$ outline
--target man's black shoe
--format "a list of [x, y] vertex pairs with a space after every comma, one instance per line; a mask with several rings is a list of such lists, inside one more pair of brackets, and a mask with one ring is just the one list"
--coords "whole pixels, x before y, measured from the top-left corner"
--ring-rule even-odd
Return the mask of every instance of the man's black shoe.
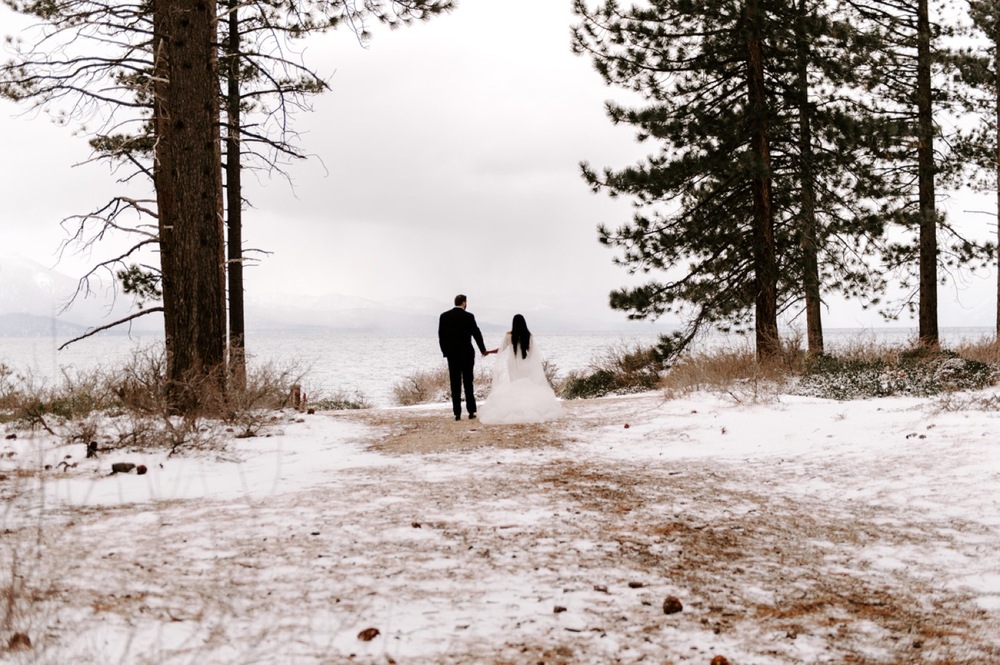
[[470, 415], [469, 413], [469, 419], [471, 420], [476, 419], [476, 415], [475, 413], [471, 413]]
[[456, 421], [460, 421], [462, 416], [458, 415], [454, 417]]

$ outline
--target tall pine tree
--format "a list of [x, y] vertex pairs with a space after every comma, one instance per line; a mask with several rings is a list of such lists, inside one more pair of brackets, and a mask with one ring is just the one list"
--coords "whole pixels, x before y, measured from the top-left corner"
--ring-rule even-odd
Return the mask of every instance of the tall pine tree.
[[667, 278], [612, 293], [611, 304], [638, 319], [673, 311], [686, 316], [688, 328], [678, 341], [684, 343], [706, 324], [723, 328], [755, 321], [759, 356], [768, 357], [778, 352], [776, 316], [805, 301], [810, 351], [822, 352], [821, 287], [834, 288], [849, 295], [868, 297], [880, 278], [863, 259], [867, 244], [881, 241], [885, 218], [872, 202], [885, 194], [867, 164], [867, 117], [849, 92], [858, 37], [845, 22], [827, 15], [824, 4], [795, 0], [715, 0], [705, 3], [670, 0], [624, 11], [613, 1], [591, 10], [580, 0], [574, 6], [583, 20], [574, 32], [576, 51], [590, 54], [606, 82], [637, 92], [647, 104], [634, 109], [611, 103], [608, 109], [613, 122], [636, 125], [640, 140], [658, 143], [659, 152], [632, 167], [598, 173], [584, 164], [584, 176], [594, 189], [635, 198], [639, 205], [632, 222], [614, 231], [601, 227], [601, 241], [624, 251], [617, 261], [633, 272], [662, 273]]

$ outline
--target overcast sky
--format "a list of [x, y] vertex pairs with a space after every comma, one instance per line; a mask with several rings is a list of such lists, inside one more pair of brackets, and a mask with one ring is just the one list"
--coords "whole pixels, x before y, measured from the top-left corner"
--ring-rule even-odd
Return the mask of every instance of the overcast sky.
[[[470, 309], [490, 299], [512, 299], [528, 310], [536, 299], [577, 298], [580, 308], [606, 314], [607, 292], [630, 281], [624, 270], [611, 264], [614, 252], [597, 244], [596, 226], [602, 222], [615, 226], [630, 219], [630, 203], [591, 193], [579, 175], [579, 161], [620, 168], [647, 152], [634, 142], [630, 128], [612, 126], [604, 114], [603, 101], [624, 95], [605, 86], [588, 59], [571, 54], [569, 30], [573, 21], [568, 0], [460, 0], [455, 12], [395, 32], [376, 28], [367, 50], [346, 30], [310, 42], [304, 59], [328, 79], [332, 89], [314, 100], [314, 110], [294, 118], [304, 149], [316, 158], [291, 166], [292, 188], [284, 180], [248, 177], [245, 246], [272, 252], [247, 273], [248, 298], [260, 293], [335, 294], [388, 298], [433, 298], [446, 306], [459, 290], [470, 295]], [[1, 101], [0, 120], [4, 253], [17, 253], [51, 266], [64, 233], [57, 222], [67, 215], [88, 211], [120, 191], [105, 165], [72, 166], [89, 158], [85, 139], [43, 117], [17, 116], [23, 108]], [[983, 311], [991, 279], [986, 275], [953, 308], [954, 292], [942, 291], [942, 325], [991, 324], [993, 313]], [[853, 326], [871, 321], [850, 307], [829, 311], [827, 325]], [[84, 264], [72, 257], [56, 267], [75, 276]], [[0, 8], [0, 24], [8, 31], [9, 10]]]

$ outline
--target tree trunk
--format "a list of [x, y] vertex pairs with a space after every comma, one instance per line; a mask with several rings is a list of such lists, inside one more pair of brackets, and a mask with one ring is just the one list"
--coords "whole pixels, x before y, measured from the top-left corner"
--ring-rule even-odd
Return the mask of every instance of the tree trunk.
[[918, 0], [917, 33], [918, 39], [917, 60], [917, 89], [916, 93], [918, 124], [918, 170], [919, 218], [919, 345], [928, 348], [937, 348], [939, 344], [937, 301], [937, 222], [934, 185], [935, 171], [933, 144], [933, 123], [931, 69], [931, 33], [928, 9], [928, 0]]
[[225, 287], [223, 230], [221, 214], [221, 156], [218, 135], [218, 91], [215, 5], [204, 0], [154, 0], [154, 69], [157, 78], [154, 114], [156, 141], [154, 178], [159, 216], [167, 357], [167, 394], [171, 407], [184, 414], [203, 407], [205, 392], [224, 389], [225, 367]]
[[992, 39], [994, 47], [994, 97], [996, 120], [996, 134], [994, 138], [996, 144], [995, 161], [996, 177], [998, 226], [997, 235], [997, 278], [996, 303], [997, 307], [996, 316], [996, 341], [1000, 342], [1000, 21], [994, 23]]
[[745, 9], [747, 29], [748, 88], [750, 106], [749, 119], [749, 130], [755, 165], [752, 182], [754, 219], [752, 241], [756, 289], [755, 316], [757, 357], [760, 361], [778, 356], [780, 348], [777, 324], [777, 277], [773, 225], [772, 191], [767, 100], [764, 73], [762, 38], [762, 11], [757, 0], [748, 0]]
[[811, 125], [811, 116], [809, 108], [808, 66], [807, 57], [809, 45], [805, 37], [806, 1], [799, 0], [796, 33], [797, 71], [797, 90], [799, 97], [799, 149], [801, 164], [801, 183], [800, 240], [803, 256], [803, 287], [806, 312], [808, 353], [816, 355], [824, 353], [824, 344], [822, 322], [817, 232], [815, 181], [813, 171], [813, 159]]
[[226, 158], [226, 181], [228, 248], [227, 264], [229, 316], [229, 370], [233, 388], [243, 390], [246, 381], [244, 289], [243, 282], [241, 156], [240, 136], [241, 118], [240, 71], [241, 53], [238, 14], [238, 0], [228, 0], [227, 83], [226, 111], [227, 119]]

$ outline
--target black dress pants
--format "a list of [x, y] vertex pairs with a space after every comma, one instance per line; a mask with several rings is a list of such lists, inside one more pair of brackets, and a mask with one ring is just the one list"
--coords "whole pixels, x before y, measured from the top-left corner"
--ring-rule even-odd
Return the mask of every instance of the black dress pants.
[[475, 355], [464, 358], [458, 358], [448, 357], [448, 364], [453, 410], [456, 417], [460, 417], [462, 412], [461, 403], [461, 392], [464, 386], [467, 410], [470, 415], [476, 413], [476, 404], [474, 392], [474, 373]]

